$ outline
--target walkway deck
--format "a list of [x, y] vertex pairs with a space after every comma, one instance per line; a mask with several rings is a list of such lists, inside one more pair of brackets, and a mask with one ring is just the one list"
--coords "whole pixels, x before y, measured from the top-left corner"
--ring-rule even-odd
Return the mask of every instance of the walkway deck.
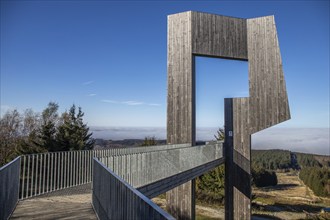
[[19, 202], [13, 214], [10, 219], [91, 219], [96, 220], [97, 218], [91, 204], [91, 196], [90, 183], [85, 185], [79, 186], [46, 194], [44, 195], [24, 200]]

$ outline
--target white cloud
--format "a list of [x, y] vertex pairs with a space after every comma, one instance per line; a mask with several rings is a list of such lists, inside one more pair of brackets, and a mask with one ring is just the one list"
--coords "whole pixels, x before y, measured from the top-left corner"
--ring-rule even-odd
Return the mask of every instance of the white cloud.
[[135, 101], [123, 101], [122, 104], [131, 105], [140, 105], [145, 104], [143, 102]]
[[153, 103], [147, 103], [139, 101], [131, 101], [133, 100], [127, 101], [121, 101], [111, 100], [105, 99], [100, 101], [102, 102], [116, 104], [120, 104], [132, 106], [144, 105], [153, 106], [161, 106], [161, 104]]
[[94, 93], [88, 94], [89, 97], [92, 97], [97, 95]]
[[109, 103], [113, 103], [114, 104], [118, 103], [118, 102], [114, 100], [110, 100], [104, 99], [100, 101], [102, 102]]
[[87, 82], [83, 82], [82, 85], [85, 85], [83, 86], [88, 85], [89, 85], [95, 82], [93, 81], [85, 81]]

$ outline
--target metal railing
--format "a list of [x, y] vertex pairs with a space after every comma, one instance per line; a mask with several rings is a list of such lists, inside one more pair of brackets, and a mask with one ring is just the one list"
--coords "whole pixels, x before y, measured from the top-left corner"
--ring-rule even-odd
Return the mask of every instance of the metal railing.
[[99, 219], [129, 219], [133, 220], [156, 219], [162, 220], [169, 219], [175, 219], [171, 215], [167, 213], [138, 191], [126, 182], [94, 157], [93, 178], [93, 188], [92, 201], [93, 207], [98, 216]]
[[[130, 191], [135, 190], [131, 196], [134, 197], [138, 196], [136, 200], [140, 202], [150, 209], [150, 205], [155, 209], [148, 199], [134, 188], [138, 188], [146, 191], [148, 197], [155, 195], [161, 190], [166, 190], [157, 186], [168, 178], [175, 178], [180, 182], [184, 181], [190, 178], [192, 174], [196, 175], [212, 166], [218, 164], [218, 160], [223, 158], [222, 147], [222, 143], [217, 142], [201, 146], [192, 146], [189, 144], [169, 145], [113, 149], [58, 152], [54, 152], [26, 155], [17, 158], [0, 169], [0, 183], [1, 219], [7, 218], [16, 206], [18, 199], [24, 199], [54, 191], [92, 182], [95, 162], [93, 164], [93, 158], [96, 157], [109, 167], [116, 180], [113, 180], [117, 186], [129, 188]], [[138, 219], [142, 219], [138, 216], [146, 216], [143, 212], [133, 218]], [[152, 194], [148, 191], [150, 187], [157, 189]], [[129, 205], [138, 206], [138, 202]]]
[[115, 156], [130, 154], [138, 154], [142, 152], [153, 152], [171, 149], [181, 148], [191, 146], [188, 144], [181, 144], [177, 145], [167, 145], [155, 146], [141, 147], [123, 148], [100, 150], [69, 151], [63, 152], [52, 152], [37, 154], [25, 155], [21, 156], [21, 177], [19, 198], [23, 199], [75, 186], [90, 183], [92, 180], [93, 168], [92, 170], [93, 162], [92, 164], [93, 157], [107, 157], [117, 155]]
[[11, 215], [15, 208], [19, 198], [19, 180], [20, 174], [20, 157], [17, 157], [17, 158], [0, 168], [0, 220], [8, 219], [10, 215]]
[[177, 174], [194, 168], [221, 158], [223, 158], [223, 149], [222, 142], [211, 142], [210, 144], [190, 147], [175, 148], [164, 150], [143, 152], [139, 153], [118, 155], [112, 155], [103, 157], [99, 157], [99, 160], [127, 182], [135, 188], [138, 188], [151, 183]]

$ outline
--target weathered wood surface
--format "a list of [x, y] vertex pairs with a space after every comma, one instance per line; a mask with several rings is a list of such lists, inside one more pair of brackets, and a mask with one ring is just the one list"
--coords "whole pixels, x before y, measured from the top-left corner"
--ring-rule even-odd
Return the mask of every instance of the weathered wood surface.
[[247, 53], [246, 20], [244, 19], [224, 16], [204, 13], [198, 12], [191, 12], [191, 25], [192, 47], [192, 52], [194, 55], [207, 56], [247, 60]]
[[167, 138], [168, 144], [186, 143], [190, 143], [194, 144], [195, 140], [195, 83], [194, 56], [211, 56], [232, 59], [238, 59], [247, 60], [246, 20], [242, 19], [190, 11], [168, 16], [168, 78], [167, 133]]
[[234, 218], [227, 218], [230, 219], [250, 219], [251, 212], [250, 207], [251, 188], [250, 179], [250, 173], [251, 175], [250, 166], [250, 152], [251, 150], [250, 145], [250, 141], [251, 135], [249, 131], [249, 98], [234, 98], [233, 101], [232, 116], [233, 114], [233, 143], [232, 147], [233, 157], [233, 163], [231, 168], [230, 166], [231, 171], [229, 174], [232, 179], [232, 184], [225, 187], [230, 187], [233, 192], [233, 199], [231, 204], [226, 207], [226, 212], [232, 214]]
[[251, 214], [250, 205], [251, 188], [249, 179], [250, 177], [250, 158], [251, 134], [267, 128], [290, 119], [290, 114], [287, 94], [284, 77], [275, 23], [274, 16], [260, 17], [262, 18], [247, 19], [247, 31], [249, 74], [249, 88], [250, 98], [234, 98], [232, 111], [233, 117], [233, 165], [232, 170], [235, 175], [228, 178], [233, 178], [232, 186], [225, 187], [233, 187], [233, 203], [226, 207], [227, 214], [226, 217], [233, 215], [233, 219], [249, 219]]
[[[195, 123], [193, 115], [195, 115], [193, 103], [195, 99], [194, 90], [194, 78], [192, 74], [193, 70], [193, 61], [191, 39], [191, 12], [187, 12], [168, 16], [168, 73], [168, 87], [167, 110], [167, 144], [190, 143], [194, 144], [195, 140], [195, 132], [194, 127]], [[167, 209], [175, 218], [188, 219], [194, 216], [194, 181], [190, 181], [166, 193], [167, 201]]]
[[249, 71], [249, 77], [250, 85], [249, 90], [250, 96], [249, 101], [250, 121], [249, 126], [251, 134], [290, 119], [290, 114], [287, 94], [283, 71], [282, 64], [274, 16], [268, 16], [252, 19], [247, 19], [247, 28]]
[[19, 202], [13, 214], [10, 219], [38, 219], [42, 220], [47, 219], [91, 219], [96, 220], [97, 218], [91, 204], [91, 185], [89, 184], [71, 188], [58, 191], [41, 196], [36, 197], [20, 201]]
[[[289, 119], [290, 115], [280, 53], [275, 24], [273, 16], [250, 19], [243, 19], [196, 12], [186, 12], [168, 16], [168, 97], [167, 120], [167, 139], [169, 144], [180, 143], [195, 143], [195, 72], [194, 56], [208, 56], [231, 59], [249, 60], [249, 75], [250, 97], [232, 99], [232, 122], [233, 140], [230, 152], [231, 157], [226, 158], [231, 166], [225, 169], [232, 175], [225, 178], [231, 183], [225, 185], [232, 198], [226, 198], [226, 217], [230, 219], [250, 219], [250, 196], [251, 192], [250, 179], [250, 156], [251, 134]], [[194, 218], [194, 202], [192, 185], [187, 184], [167, 193], [168, 207], [172, 215], [182, 218]]]

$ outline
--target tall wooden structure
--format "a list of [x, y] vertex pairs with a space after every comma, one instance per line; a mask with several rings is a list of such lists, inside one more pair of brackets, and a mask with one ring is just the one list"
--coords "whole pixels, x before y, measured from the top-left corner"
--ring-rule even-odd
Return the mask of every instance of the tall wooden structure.
[[[168, 144], [190, 143], [195, 145], [195, 132], [196, 128], [195, 117], [195, 56], [206, 56], [230, 59], [235, 59], [248, 61], [249, 67], [249, 89], [250, 97], [242, 98], [231, 98], [225, 100], [225, 124], [226, 140], [225, 144], [226, 168], [226, 180], [225, 184], [226, 190], [225, 213], [226, 219], [250, 219], [250, 199], [251, 195], [250, 176], [250, 156], [251, 134], [289, 119], [290, 115], [287, 95], [274, 17], [270, 16], [250, 19], [243, 19], [190, 11], [168, 16], [168, 79], [167, 138]], [[194, 219], [195, 215], [194, 181], [190, 181], [168, 192], [167, 197], [168, 210], [175, 217], [179, 219]]]

